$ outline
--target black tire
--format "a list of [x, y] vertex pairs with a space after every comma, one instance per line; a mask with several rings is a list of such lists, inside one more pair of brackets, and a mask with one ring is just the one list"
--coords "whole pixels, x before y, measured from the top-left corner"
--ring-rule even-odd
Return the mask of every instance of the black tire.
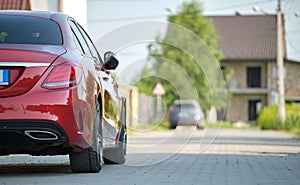
[[105, 148], [103, 152], [104, 156], [104, 160], [105, 164], [124, 164], [126, 160], [125, 157], [127, 149], [127, 137], [126, 118], [126, 105], [125, 103], [122, 115], [122, 126], [119, 138], [118, 146], [117, 147], [113, 147]]
[[103, 153], [102, 132], [102, 128], [101, 117], [100, 106], [98, 102], [96, 105], [96, 109], [94, 121], [93, 140], [93, 145], [89, 148], [86, 150], [78, 152], [72, 151], [69, 155], [71, 167], [72, 171], [76, 173], [86, 173], [92, 172], [96, 173], [100, 171], [104, 163], [103, 158]]
[[175, 125], [170, 125], [170, 129], [176, 129], [177, 126]]
[[176, 128], [178, 124], [177, 122], [171, 122], [169, 119], [169, 128], [172, 129], [176, 129]]
[[203, 130], [205, 127], [203, 122], [198, 122], [196, 125], [197, 129], [199, 130]]

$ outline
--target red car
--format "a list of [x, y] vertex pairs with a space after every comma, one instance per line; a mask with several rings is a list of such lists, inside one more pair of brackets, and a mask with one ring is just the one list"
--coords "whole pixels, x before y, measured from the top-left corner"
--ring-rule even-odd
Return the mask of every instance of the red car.
[[118, 65], [118, 60], [112, 52], [107, 52], [104, 56], [104, 63], [90, 38], [81, 26], [73, 19], [65, 14], [57, 13], [21, 11], [0, 11], [0, 150], [0, 155], [19, 154], [42, 155], [62, 155], [69, 154], [72, 172], [99, 172], [104, 163], [125, 163], [127, 134], [126, 133], [126, 99], [118, 89], [116, 82], [111, 76], [109, 71], [115, 69]]

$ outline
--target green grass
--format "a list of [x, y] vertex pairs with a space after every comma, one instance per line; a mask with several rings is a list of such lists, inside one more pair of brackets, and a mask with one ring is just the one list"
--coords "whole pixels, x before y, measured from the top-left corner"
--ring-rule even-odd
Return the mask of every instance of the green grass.
[[295, 136], [294, 138], [296, 139], [300, 139], [300, 128], [293, 128], [295, 129], [291, 129], [290, 132], [296, 135]]
[[231, 122], [222, 122], [212, 123], [206, 122], [205, 127], [208, 128], [220, 128], [218, 127], [225, 128], [235, 128]]
[[147, 131], [151, 130], [156, 131], [164, 131], [169, 130], [169, 128], [162, 124], [147, 124], [143, 123], [145, 124], [139, 124], [131, 130], [140, 130]]
[[151, 123], [140, 123], [137, 125], [131, 128], [126, 129], [128, 130], [128, 134], [135, 133], [133, 132], [140, 131], [165, 131], [169, 130], [169, 123], [167, 119], [162, 119], [164, 120], [159, 119], [158, 121], [156, 120], [152, 121], [154, 122], [150, 124]]
[[[159, 123], [155, 123], [155, 120], [153, 124], [145, 123], [141, 123], [136, 126], [132, 128], [128, 128], [128, 134], [133, 133], [137, 131], [166, 131], [170, 130], [169, 127], [169, 123], [167, 119], [165, 119]], [[221, 127], [223, 129], [240, 129], [236, 127], [235, 127], [233, 123], [224, 121], [224, 122], [211, 123], [207, 122], [205, 123], [205, 127], [208, 128], [219, 128]], [[260, 127], [257, 125], [250, 125], [249, 127], [244, 127], [246, 128], [253, 129], [257, 129]], [[300, 129], [299, 132], [300, 134]]]
[[256, 124], [251, 124], [243, 125], [241, 128], [236, 126], [234, 123], [226, 121], [222, 122], [212, 123], [206, 122], [206, 128], [217, 128], [222, 127], [220, 128], [235, 129], [259, 129], [260, 127]]

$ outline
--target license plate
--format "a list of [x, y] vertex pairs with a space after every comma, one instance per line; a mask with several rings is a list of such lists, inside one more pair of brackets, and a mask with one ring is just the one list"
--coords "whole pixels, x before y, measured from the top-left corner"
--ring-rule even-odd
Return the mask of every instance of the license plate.
[[0, 69], [0, 85], [9, 85], [9, 70], [7, 69]]
[[189, 117], [189, 114], [185, 112], [183, 113], [181, 113], [183, 112], [179, 113], [179, 117], [183, 118], [188, 117]]

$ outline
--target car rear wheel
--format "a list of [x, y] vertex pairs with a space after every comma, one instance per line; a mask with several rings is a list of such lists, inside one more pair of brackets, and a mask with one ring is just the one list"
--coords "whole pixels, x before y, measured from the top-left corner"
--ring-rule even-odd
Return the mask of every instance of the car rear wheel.
[[78, 152], [72, 151], [69, 156], [70, 158], [70, 162], [72, 171], [76, 173], [91, 172], [99, 172], [101, 169], [104, 163], [103, 158], [103, 153], [102, 132], [102, 125], [101, 120], [100, 107], [99, 103], [97, 103], [94, 121], [93, 138], [93, 143], [91, 147], [86, 150]]
[[204, 123], [202, 122], [197, 122], [196, 126], [198, 130], [202, 129], [201, 130], [205, 128]]
[[177, 126], [175, 125], [170, 125], [170, 127], [168, 128], [172, 129], [176, 129]]

